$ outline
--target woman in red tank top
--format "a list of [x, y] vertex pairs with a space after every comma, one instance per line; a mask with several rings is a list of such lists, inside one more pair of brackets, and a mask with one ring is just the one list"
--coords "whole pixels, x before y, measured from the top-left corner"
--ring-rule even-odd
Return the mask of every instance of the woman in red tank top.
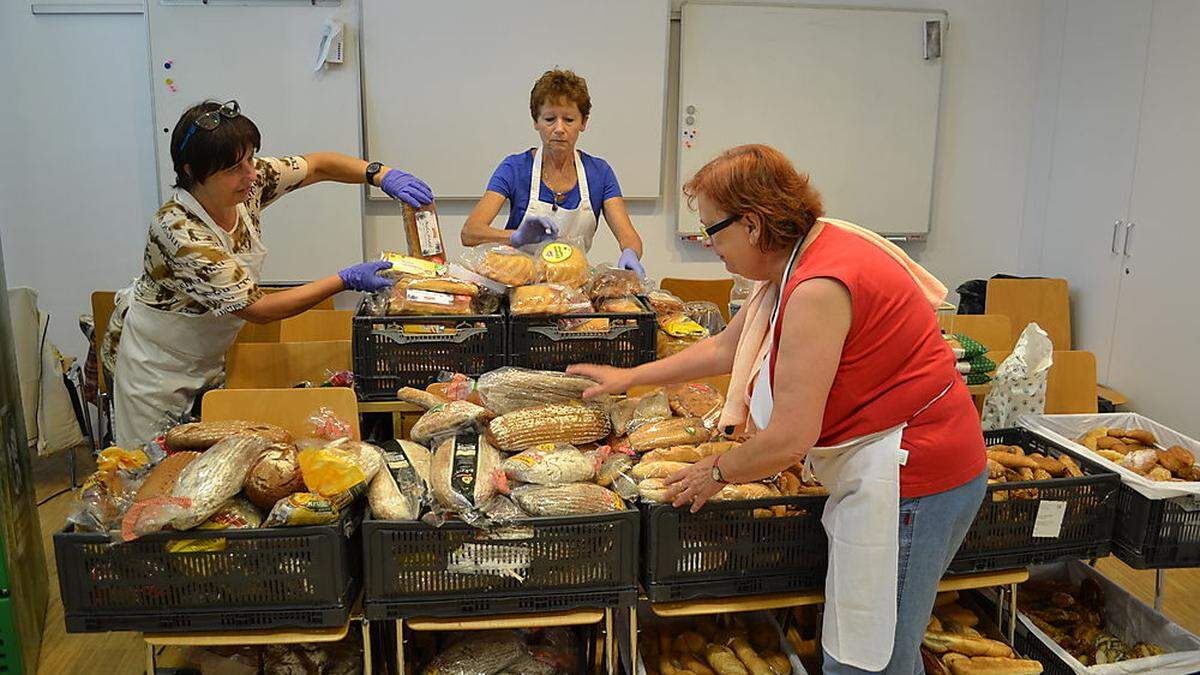
[[[842, 613], [834, 626], [826, 615], [824, 673], [921, 673], [919, 648], [940, 580], [977, 512], [986, 488], [985, 451], [978, 416], [948, 347], [943, 343], [930, 302], [902, 262], [849, 225], [824, 219], [819, 194], [782, 154], [767, 146], [751, 145], [730, 149], [702, 168], [683, 188], [715, 250], [729, 271], [763, 283], [765, 316], [745, 306], [724, 331], [666, 359], [629, 369], [579, 364], [568, 369], [600, 383], [584, 396], [622, 392], [633, 386], [679, 383], [716, 375], [745, 370], [745, 361], [757, 359], [763, 340], [770, 342], [749, 403], [750, 427], [757, 429], [747, 442], [725, 454], [703, 460], [671, 477], [675, 506], [698, 509], [728, 482], [756, 482], [809, 459], [828, 456], [829, 446], [867, 444], [878, 451], [883, 434], [898, 440], [892, 451], [901, 465], [891, 493], [899, 502], [896, 544], [868, 550], [869, 564], [843, 562], [837, 587], [854, 600], [854, 583], [869, 587], [875, 572], [896, 563], [896, 597], [870, 597], [881, 616], [896, 608], [891, 650], [869, 647], [880, 640], [880, 624], [861, 606]], [[737, 421], [742, 392], [733, 390], [722, 421]], [[876, 477], [868, 472], [860, 476], [839, 475], [838, 483], [869, 482]], [[830, 541], [841, 538], [826, 506]], [[831, 596], [835, 561], [831, 544], [831, 574], [825, 591]], [[830, 504], [841, 499], [839, 489], [831, 486]], [[870, 472], [880, 468], [878, 459], [870, 461]], [[860, 658], [854, 645], [871, 655]]]

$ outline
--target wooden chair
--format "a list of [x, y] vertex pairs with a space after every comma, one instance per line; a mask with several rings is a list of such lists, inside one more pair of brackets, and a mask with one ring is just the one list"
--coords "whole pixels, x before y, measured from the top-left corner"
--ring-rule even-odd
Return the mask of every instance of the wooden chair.
[[[1053, 364], [1048, 375], [1045, 414], [1085, 414], [1097, 412], [1097, 398], [1098, 392], [1095, 355], [1088, 351], [1055, 350], [1053, 354]], [[987, 353], [987, 358], [992, 359], [998, 366], [1012, 353], [1009, 351], [995, 351]]]
[[201, 417], [204, 421], [236, 419], [274, 424], [286, 428], [298, 437], [311, 435], [308, 418], [321, 408], [327, 408], [351, 426], [353, 438], [360, 439], [360, 433], [356, 395], [350, 388], [328, 388], [294, 389], [220, 389], [207, 392], [203, 398]]
[[939, 324], [946, 333], [953, 333], [962, 334], [975, 340], [990, 350], [1010, 349], [1012, 336], [1011, 322], [1007, 316], [983, 314], [985, 315], [944, 315], [939, 317]]
[[[260, 324], [247, 322], [235, 339], [235, 343], [253, 343], [276, 342], [282, 341], [281, 335], [283, 323], [297, 317]], [[333, 298], [327, 298], [300, 315], [315, 311], [330, 311], [334, 310]], [[287, 289], [283, 288], [273, 288], [263, 287], [264, 292], [268, 294], [279, 292]], [[350, 338], [327, 337], [325, 338], [307, 338], [310, 339], [348, 339]]]
[[[115, 291], [94, 291], [91, 295], [91, 305], [95, 328], [93, 336], [92, 345], [96, 358], [97, 380], [97, 395], [95, 403], [97, 410], [96, 426], [92, 432], [94, 450], [100, 452], [103, 440], [110, 434], [112, 423], [112, 394], [110, 384], [112, 375], [106, 371], [101, 354], [104, 336], [112, 314], [115, 310]], [[90, 413], [86, 413], [90, 425]]]
[[279, 342], [295, 342], [345, 340], [352, 340], [352, 320], [353, 312], [349, 310], [315, 309], [280, 321]]
[[729, 308], [730, 294], [734, 283], [732, 278], [711, 280], [707, 279], [694, 279], [664, 278], [659, 285], [662, 289], [674, 294], [686, 302], [695, 301], [708, 301], [714, 303], [720, 310], [726, 322], [730, 322]]
[[235, 344], [228, 352], [226, 358], [226, 389], [265, 389], [290, 388], [302, 381], [318, 383], [325, 380], [327, 371], [351, 370], [352, 366], [351, 342], [347, 340], [334, 341], [253, 343]]
[[1007, 345], [988, 345], [992, 349], [1010, 350], [1029, 323], [1036, 322], [1048, 334], [1056, 351], [1072, 349], [1070, 311], [1068, 282], [1064, 279], [992, 279], [988, 281], [985, 314], [1008, 316], [1011, 322], [1011, 339]]

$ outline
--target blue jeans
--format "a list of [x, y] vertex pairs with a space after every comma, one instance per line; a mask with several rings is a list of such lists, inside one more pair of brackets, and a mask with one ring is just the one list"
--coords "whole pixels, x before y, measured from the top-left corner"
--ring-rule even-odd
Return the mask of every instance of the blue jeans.
[[828, 653], [824, 653], [823, 672], [827, 675], [859, 674], [871, 672], [881, 672], [890, 675], [919, 675], [924, 672], [919, 650], [934, 604], [938, 584], [956, 553], [979, 509], [987, 486], [987, 470], [967, 483], [947, 491], [917, 498], [901, 499], [899, 512], [898, 615], [892, 657], [883, 671], [866, 671], [836, 662]]

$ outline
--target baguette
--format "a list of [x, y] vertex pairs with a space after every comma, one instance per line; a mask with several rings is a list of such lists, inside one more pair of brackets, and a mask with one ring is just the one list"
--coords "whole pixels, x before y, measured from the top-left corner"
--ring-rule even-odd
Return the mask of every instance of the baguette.
[[746, 668], [750, 671], [751, 675], [774, 675], [770, 665], [758, 655], [747, 641], [740, 637], [735, 637], [730, 641], [729, 645]]
[[650, 451], [644, 454], [640, 459], [640, 463], [645, 463], [665, 461], [693, 463], [699, 461], [704, 457], [695, 445], [679, 445], [666, 448], [662, 448]]
[[656, 478], [665, 479], [679, 471], [687, 468], [692, 465], [688, 463], [673, 461], [653, 461], [639, 463], [631, 468], [630, 473], [635, 480], [640, 481], [650, 478]]
[[705, 658], [709, 665], [720, 675], [751, 675], [732, 650], [727, 647], [715, 644], [709, 644], [705, 651]]
[[979, 625], [979, 619], [972, 611], [967, 609], [956, 603], [950, 603], [942, 606], [935, 606], [934, 613], [943, 623], [950, 622], [957, 623], [966, 626], [973, 627]]
[[440, 405], [448, 403], [449, 400], [435, 394], [410, 387], [403, 387], [397, 391], [397, 400], [419, 406], [427, 411]]
[[953, 652], [968, 656], [983, 656], [1010, 657], [1014, 655], [1013, 650], [1007, 644], [994, 640], [947, 632], [926, 632], [922, 643], [931, 650], [938, 653]]
[[1081, 477], [1084, 475], [1081, 469], [1074, 459], [1068, 455], [1065, 454], [1059, 457], [1059, 461], [1063, 464], [1065, 473], [1069, 477]]
[[999, 657], [979, 657], [951, 659], [948, 654], [944, 661], [949, 668], [952, 675], [1039, 675], [1044, 671], [1041, 663], [1035, 660]]
[[988, 458], [1006, 468], [1013, 469], [1027, 468], [1031, 469], [1038, 468], [1038, 463], [1030, 457], [992, 450], [987, 451]]
[[1037, 463], [1039, 468], [1053, 475], [1057, 475], [1062, 474], [1065, 470], [1065, 465], [1058, 459], [1038, 454], [1028, 456]]

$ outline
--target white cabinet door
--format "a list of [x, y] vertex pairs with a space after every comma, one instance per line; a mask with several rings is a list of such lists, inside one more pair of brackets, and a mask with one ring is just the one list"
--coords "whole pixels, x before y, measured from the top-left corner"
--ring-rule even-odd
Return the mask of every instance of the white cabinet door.
[[1074, 348], [1095, 352], [1099, 379], [1105, 382], [1120, 282], [1122, 233], [1114, 221], [1126, 218], [1133, 176], [1152, 4], [1151, 0], [1071, 0], [1067, 6], [1057, 107], [1045, 216], [1041, 268], [1045, 273], [1066, 278], [1071, 286]]
[[1196, 387], [1200, 379], [1200, 300], [1196, 288], [1197, 253], [1200, 249], [1200, 228], [1197, 224], [1197, 194], [1200, 189], [1200, 44], [1200, 4], [1194, 0], [1155, 1], [1130, 216], [1136, 224], [1128, 241], [1116, 326], [1109, 382], [1128, 396], [1139, 411], [1194, 437], [1200, 433]]

